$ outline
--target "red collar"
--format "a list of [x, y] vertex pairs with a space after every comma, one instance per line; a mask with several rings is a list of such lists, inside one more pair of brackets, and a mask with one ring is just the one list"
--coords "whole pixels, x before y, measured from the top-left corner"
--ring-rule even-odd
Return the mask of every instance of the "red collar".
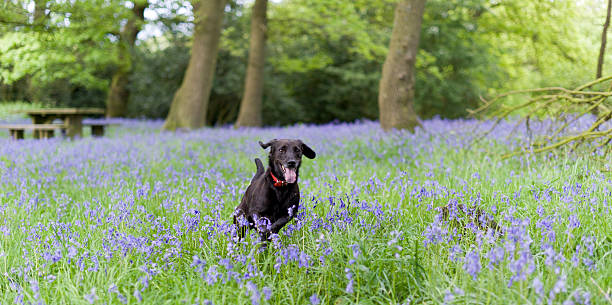
[[287, 183], [286, 181], [280, 180], [273, 175], [272, 171], [270, 171], [270, 174], [274, 182], [274, 186], [277, 187], [283, 187], [287, 185]]

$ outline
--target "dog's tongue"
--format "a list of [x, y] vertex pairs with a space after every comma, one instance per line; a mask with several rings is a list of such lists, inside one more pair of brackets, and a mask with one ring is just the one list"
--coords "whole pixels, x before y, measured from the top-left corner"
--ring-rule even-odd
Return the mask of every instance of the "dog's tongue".
[[284, 171], [285, 181], [288, 183], [295, 183], [296, 181], [296, 173], [295, 168], [285, 168]]

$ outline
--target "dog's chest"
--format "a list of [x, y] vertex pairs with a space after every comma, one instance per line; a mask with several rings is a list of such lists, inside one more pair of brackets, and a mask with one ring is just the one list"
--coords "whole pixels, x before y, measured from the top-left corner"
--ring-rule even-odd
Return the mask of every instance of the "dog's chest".
[[269, 198], [269, 201], [267, 205], [266, 214], [267, 214], [276, 218], [286, 216], [290, 214], [289, 209], [297, 205], [299, 201], [299, 192], [293, 191], [289, 192], [272, 194]]

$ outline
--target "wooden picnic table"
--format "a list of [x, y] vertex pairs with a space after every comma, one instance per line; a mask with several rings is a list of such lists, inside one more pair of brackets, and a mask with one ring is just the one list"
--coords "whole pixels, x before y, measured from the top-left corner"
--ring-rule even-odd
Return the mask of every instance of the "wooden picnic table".
[[[28, 110], [24, 112], [32, 119], [33, 124], [37, 125], [42, 124], [51, 124], [56, 119], [62, 120], [67, 136], [71, 138], [82, 136], [83, 125], [82, 121], [84, 117], [93, 116], [100, 116], [105, 114], [105, 110], [100, 108], [47, 108], [43, 109]], [[39, 138], [43, 137], [43, 133], [38, 130], [34, 130], [34, 137]]]

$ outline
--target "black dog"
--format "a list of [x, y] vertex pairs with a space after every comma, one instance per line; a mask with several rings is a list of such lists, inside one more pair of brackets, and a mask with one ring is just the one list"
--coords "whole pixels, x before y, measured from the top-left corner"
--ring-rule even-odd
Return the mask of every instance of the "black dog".
[[256, 157], [255, 162], [257, 170], [241, 201], [234, 214], [234, 222], [239, 228], [239, 235], [241, 239], [246, 232], [247, 228], [254, 228], [258, 230], [262, 240], [268, 240], [271, 233], [275, 234], [294, 217], [298, 210], [300, 195], [298, 184], [298, 178], [302, 155], [312, 159], [317, 155], [314, 151], [300, 140], [280, 139], [275, 139], [267, 143], [258, 142], [264, 150], [270, 146], [269, 159], [269, 165], [265, 173], [261, 160]]

